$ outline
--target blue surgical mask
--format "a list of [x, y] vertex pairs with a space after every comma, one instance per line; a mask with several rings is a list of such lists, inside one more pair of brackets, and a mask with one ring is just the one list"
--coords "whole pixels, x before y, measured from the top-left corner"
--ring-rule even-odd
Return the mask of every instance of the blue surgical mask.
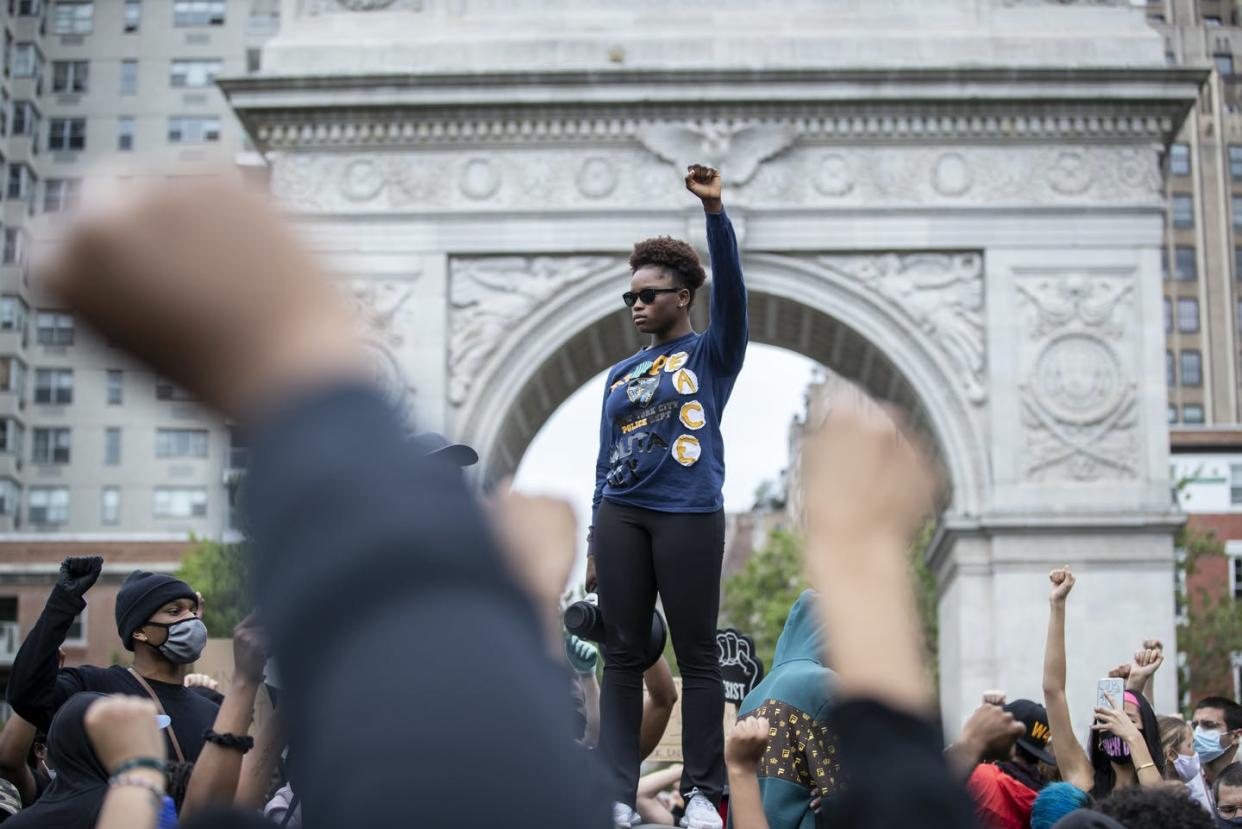
[[1228, 748], [1221, 745], [1221, 739], [1224, 735], [1224, 731], [1207, 730], [1199, 726], [1194, 729], [1193, 740], [1193, 747], [1202, 762], [1209, 763], [1224, 755]]
[[1217, 826], [1223, 829], [1230, 827], [1242, 827], [1242, 816], [1237, 816], [1233, 818], [1229, 819], [1216, 815]]

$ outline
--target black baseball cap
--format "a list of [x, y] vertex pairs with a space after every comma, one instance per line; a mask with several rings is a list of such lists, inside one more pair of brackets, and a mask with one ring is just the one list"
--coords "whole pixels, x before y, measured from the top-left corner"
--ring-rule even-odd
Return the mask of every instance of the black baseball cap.
[[1055, 764], [1055, 757], [1046, 749], [1051, 736], [1046, 709], [1043, 705], [1030, 700], [1018, 699], [1007, 704], [1002, 708], [1025, 726], [1025, 733], [1017, 741], [1017, 745], [1040, 761], [1050, 764]]
[[419, 455], [438, 458], [454, 466], [463, 467], [471, 466], [477, 463], [479, 459], [477, 452], [468, 445], [451, 443], [444, 435], [433, 432], [425, 432], [413, 435], [410, 439], [410, 444]]

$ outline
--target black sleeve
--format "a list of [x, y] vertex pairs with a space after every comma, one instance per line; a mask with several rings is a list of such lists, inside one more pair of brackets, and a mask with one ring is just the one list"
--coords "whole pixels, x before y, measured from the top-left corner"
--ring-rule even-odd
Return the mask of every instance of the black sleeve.
[[831, 804], [825, 799], [818, 824], [836, 829], [886, 829], [917, 824], [921, 829], [974, 829], [978, 826], [971, 798], [945, 762], [940, 734], [927, 722], [871, 700], [851, 700], [836, 706], [829, 715], [829, 730], [836, 736], [845, 786]]
[[[502, 811], [507, 827], [608, 827], [608, 804], [597, 795], [573, 743], [568, 688], [544, 654], [542, 633], [531, 607], [508, 576], [488, 526], [458, 471], [413, 455], [406, 446], [402, 424], [376, 391], [362, 386], [327, 390], [289, 405], [254, 432], [254, 453], [245, 493], [254, 547], [256, 591], [279, 666], [291, 743], [298, 747], [295, 787], [322, 826], [405, 826], [415, 814], [419, 825], [455, 825], [474, 808]], [[368, 774], [341, 777], [343, 757], [368, 757]]]
[[14, 660], [7, 690], [8, 702], [15, 712], [41, 730], [46, 731], [54, 714], [63, 702], [75, 693], [87, 689], [80, 673], [74, 669], [58, 670], [58, 652], [75, 618], [86, 605], [85, 599], [67, 593], [60, 586], [54, 586], [39, 618], [23, 642]]

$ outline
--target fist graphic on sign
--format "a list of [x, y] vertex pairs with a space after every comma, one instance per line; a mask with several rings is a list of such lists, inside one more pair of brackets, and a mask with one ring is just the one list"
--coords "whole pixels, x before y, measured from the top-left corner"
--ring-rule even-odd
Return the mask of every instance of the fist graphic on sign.
[[763, 665], [752, 655], [752, 644], [748, 637], [732, 628], [717, 632], [718, 663], [721, 669], [727, 701], [740, 704], [745, 695], [750, 692], [763, 676]]

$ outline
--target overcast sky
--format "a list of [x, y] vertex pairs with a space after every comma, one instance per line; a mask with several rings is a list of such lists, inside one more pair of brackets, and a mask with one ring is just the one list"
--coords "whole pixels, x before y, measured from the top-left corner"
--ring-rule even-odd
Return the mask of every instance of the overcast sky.
[[[770, 346], [751, 344], [722, 423], [726, 462], [725, 507], [729, 512], [750, 510], [755, 490], [762, 482], [776, 477], [788, 463], [787, 435], [791, 418], [804, 411], [803, 394], [818, 364], [795, 353]], [[573, 503], [580, 525], [580, 559], [585, 553], [585, 531], [589, 523], [600, 415], [600, 392], [604, 379], [601, 372], [565, 401], [538, 433], [520, 463], [515, 479], [515, 488], [527, 492], [559, 495]], [[591, 452], [573, 451], [578, 447], [593, 447]]]

